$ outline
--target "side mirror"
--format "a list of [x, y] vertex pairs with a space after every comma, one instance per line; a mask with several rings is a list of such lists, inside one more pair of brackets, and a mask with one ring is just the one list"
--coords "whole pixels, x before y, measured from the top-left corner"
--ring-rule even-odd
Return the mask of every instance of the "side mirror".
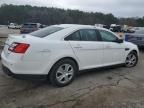
[[115, 42], [119, 43], [123, 43], [123, 39], [117, 39], [117, 41]]

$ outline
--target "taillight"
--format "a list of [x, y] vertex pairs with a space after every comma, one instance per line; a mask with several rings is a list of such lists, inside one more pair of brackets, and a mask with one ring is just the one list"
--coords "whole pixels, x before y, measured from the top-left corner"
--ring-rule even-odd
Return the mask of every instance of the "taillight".
[[15, 53], [25, 53], [27, 49], [28, 49], [30, 45], [25, 43], [19, 43], [16, 42], [12, 43], [8, 50]]

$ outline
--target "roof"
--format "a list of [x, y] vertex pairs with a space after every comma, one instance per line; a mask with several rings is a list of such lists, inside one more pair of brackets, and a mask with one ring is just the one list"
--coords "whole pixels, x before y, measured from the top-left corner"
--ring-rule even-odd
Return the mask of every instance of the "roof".
[[65, 28], [73, 27], [77, 27], [75, 26], [80, 27], [95, 27], [91, 25], [87, 25], [75, 24], [58, 24], [60, 25], [55, 25], [57, 26]]
[[53, 26], [65, 28], [59, 31], [49, 35], [50, 36], [45, 37], [45, 38], [53, 40], [59, 40], [63, 39], [63, 37], [68, 35], [74, 32], [75, 31], [82, 29], [93, 29], [104, 30], [108, 31], [108, 30], [104, 28], [96, 27], [93, 25], [87, 25], [73, 24], [61, 24], [57, 25], [51, 25]]
[[94, 29], [92, 28], [96, 29], [103, 30], [109, 30], [101, 27], [97, 27], [93, 25], [88, 25], [74, 24], [60, 24], [58, 25], [54, 25], [57, 26], [65, 28], [89, 28]]

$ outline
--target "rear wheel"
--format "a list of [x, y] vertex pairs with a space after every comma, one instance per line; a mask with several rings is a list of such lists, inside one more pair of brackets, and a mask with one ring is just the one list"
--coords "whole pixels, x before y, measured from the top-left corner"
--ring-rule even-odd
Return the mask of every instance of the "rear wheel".
[[72, 60], [68, 59], [64, 59], [62, 60], [61, 60], [55, 64], [51, 70], [49, 77], [50, 82], [55, 86], [57, 86], [61, 87], [65, 86], [69, 84], [74, 80], [76, 73], [78, 70], [76, 63]]
[[138, 61], [138, 57], [136, 53], [134, 52], [130, 52], [126, 58], [125, 65], [125, 66], [130, 68], [131, 67], [137, 66], [136, 65]]

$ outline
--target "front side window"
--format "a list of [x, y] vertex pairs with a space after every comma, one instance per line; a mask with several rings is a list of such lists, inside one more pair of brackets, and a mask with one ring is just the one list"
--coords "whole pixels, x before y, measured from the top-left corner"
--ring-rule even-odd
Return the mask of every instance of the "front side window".
[[101, 36], [102, 41], [111, 42], [115, 42], [117, 39], [117, 37], [111, 33], [107, 31], [101, 30], [99, 31]]
[[65, 38], [65, 40], [74, 41], [98, 41], [98, 33], [97, 35], [96, 30], [92, 29], [82, 29], [77, 31]]
[[81, 40], [84, 41], [97, 41], [98, 40], [98, 36], [96, 32], [96, 30], [92, 29], [82, 29], [84, 30], [80, 30]]

